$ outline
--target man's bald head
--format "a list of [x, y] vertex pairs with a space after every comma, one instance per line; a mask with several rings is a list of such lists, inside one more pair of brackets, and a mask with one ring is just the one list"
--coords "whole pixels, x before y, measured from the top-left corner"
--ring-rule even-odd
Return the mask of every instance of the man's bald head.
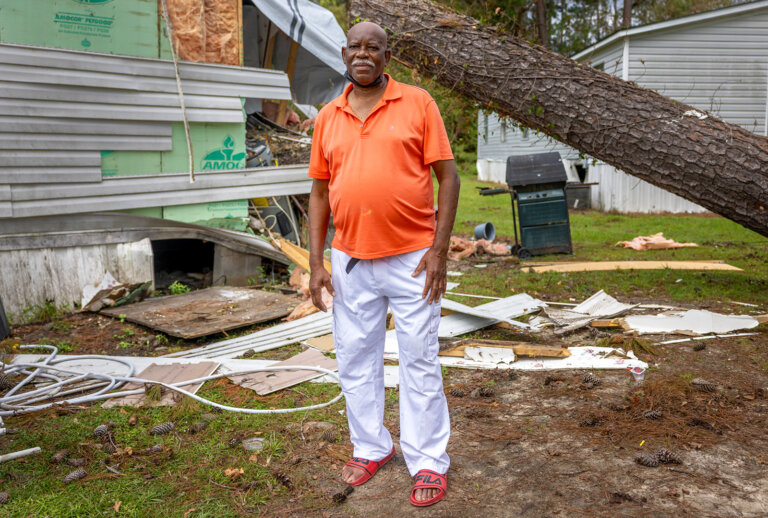
[[347, 33], [347, 45], [342, 50], [342, 57], [347, 69], [347, 77], [353, 84], [355, 88], [372, 88], [382, 84], [384, 70], [390, 59], [390, 52], [387, 47], [387, 35], [383, 28], [373, 22], [362, 22], [353, 26]]
[[366, 37], [369, 39], [374, 38], [379, 39], [386, 49], [388, 38], [386, 32], [382, 27], [375, 23], [371, 22], [360, 22], [351, 27], [347, 34], [347, 42], [355, 38]]

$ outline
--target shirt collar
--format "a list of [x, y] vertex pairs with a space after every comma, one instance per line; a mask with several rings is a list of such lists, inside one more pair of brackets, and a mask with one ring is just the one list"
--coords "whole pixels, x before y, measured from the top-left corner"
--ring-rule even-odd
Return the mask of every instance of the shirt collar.
[[[385, 102], [399, 98], [402, 96], [401, 87], [400, 83], [391, 78], [390, 74], [384, 74], [388, 82], [385, 91], [380, 100], [380, 102]], [[342, 109], [348, 106], [347, 96], [354, 86], [350, 82], [345, 88], [343, 94], [336, 98], [333, 102], [334, 105]]]

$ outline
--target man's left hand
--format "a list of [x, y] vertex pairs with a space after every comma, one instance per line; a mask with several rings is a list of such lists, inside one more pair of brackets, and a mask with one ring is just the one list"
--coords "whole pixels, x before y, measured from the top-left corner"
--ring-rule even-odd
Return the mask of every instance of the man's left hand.
[[445, 293], [447, 284], [446, 270], [447, 256], [437, 252], [434, 248], [430, 248], [422, 258], [412, 275], [414, 278], [426, 269], [426, 280], [424, 289], [421, 297], [425, 299], [429, 293], [428, 303], [431, 304], [440, 300], [441, 296]]

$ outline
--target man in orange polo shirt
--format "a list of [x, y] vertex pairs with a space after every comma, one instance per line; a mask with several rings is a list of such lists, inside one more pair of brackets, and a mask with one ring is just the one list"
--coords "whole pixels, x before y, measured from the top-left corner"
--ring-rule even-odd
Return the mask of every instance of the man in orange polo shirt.
[[[392, 438], [383, 423], [384, 405], [383, 356], [387, 307], [392, 307], [399, 348], [400, 414], [400, 447], [415, 484], [409, 501], [416, 506], [432, 505], [444, 497], [449, 459], [446, 453], [450, 424], [438, 357], [437, 331], [440, 317], [440, 301], [446, 286], [446, 256], [458, 201], [459, 181], [444, 124], [434, 100], [424, 90], [397, 82], [383, 72], [390, 59], [385, 30], [375, 24], [363, 21], [350, 29], [342, 54], [350, 83], [343, 94], [322, 109], [316, 119], [309, 172], [314, 181], [310, 197], [310, 288], [314, 304], [325, 312], [321, 294], [324, 287], [334, 296], [334, 334], [341, 384], [345, 397], [354, 457], [342, 470], [342, 479], [353, 486], [366, 482], [395, 452]], [[332, 248], [332, 277], [323, 268], [323, 247], [331, 213], [336, 227]], [[432, 169], [438, 181], [438, 215], [435, 223]]]

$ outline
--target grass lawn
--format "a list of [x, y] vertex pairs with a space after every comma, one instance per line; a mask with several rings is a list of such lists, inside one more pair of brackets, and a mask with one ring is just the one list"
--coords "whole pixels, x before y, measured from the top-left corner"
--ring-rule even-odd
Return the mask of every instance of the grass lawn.
[[[0, 490], [11, 494], [11, 502], [0, 506], [0, 516], [67, 517], [102, 516], [167, 517], [289, 516], [354, 515], [356, 511], [332, 500], [343, 487], [337, 473], [351, 453], [343, 402], [308, 413], [256, 416], [226, 412], [212, 414], [209, 408], [187, 400], [173, 408], [131, 408], [102, 410], [99, 405], [47, 411], [41, 414], [6, 419], [6, 426], [18, 431], [0, 438], [0, 453], [40, 446], [44, 453], [0, 464]], [[544, 256], [536, 260], [586, 261], [671, 259], [678, 260], [718, 259], [743, 268], [744, 272], [634, 271], [535, 274], [522, 272], [515, 261], [495, 261], [481, 256], [450, 266], [464, 271], [457, 292], [500, 297], [523, 292], [548, 300], [580, 301], [601, 288], [623, 302], [640, 301], [675, 302], [693, 307], [724, 307], [739, 314], [750, 309], [732, 301], [768, 306], [768, 240], [725, 219], [710, 215], [631, 216], [587, 211], [570, 214], [574, 256]], [[497, 229], [497, 238], [512, 245], [513, 235], [509, 195], [479, 197], [476, 187], [483, 185], [474, 178], [473, 156], [458, 152], [462, 188], [455, 233], [468, 237], [479, 222], [491, 221]], [[296, 407], [326, 401], [338, 393], [338, 386], [305, 383], [263, 398], [223, 380], [207, 383], [199, 394], [223, 403], [250, 408]], [[699, 248], [639, 252], [616, 247], [615, 242], [662, 231], [679, 242], [698, 242]], [[53, 453], [62, 449], [69, 449], [69, 458], [85, 458], [86, 478], [67, 485], [62, 479], [76, 467], [49, 461]], [[97, 425], [112, 421], [118, 453], [108, 454], [92, 432]], [[150, 436], [149, 429], [167, 420], [175, 423], [174, 434]], [[397, 415], [397, 392], [387, 390], [386, 419]], [[260, 452], [245, 451], [241, 439], [261, 437], [265, 445]], [[205, 421], [209, 426], [194, 435], [186, 431], [191, 425]], [[460, 298], [466, 304], [477, 305], [480, 299]], [[479, 262], [491, 263], [485, 270], [472, 267]], [[62, 333], [78, 331], [61, 325]], [[454, 382], [448, 369], [447, 383]]]

